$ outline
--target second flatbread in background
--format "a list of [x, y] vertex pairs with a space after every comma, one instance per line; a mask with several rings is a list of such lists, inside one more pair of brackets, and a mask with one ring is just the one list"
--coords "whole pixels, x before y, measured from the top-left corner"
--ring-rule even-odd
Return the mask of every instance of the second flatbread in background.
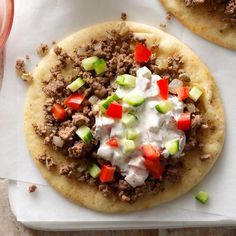
[[[191, 30], [195, 33], [208, 40], [224, 47], [236, 50], [236, 1], [235, 3], [231, 0], [224, 1], [220, 4], [217, 3], [218, 7], [216, 11], [211, 11], [212, 7], [215, 7], [209, 5], [208, 0], [202, 1], [204, 3], [192, 3], [195, 1], [189, 1], [189, 8], [187, 1], [183, 0], [160, 0], [167, 10], [171, 13], [180, 21]], [[226, 9], [232, 14], [226, 13]], [[211, 4], [216, 5], [213, 0]]]

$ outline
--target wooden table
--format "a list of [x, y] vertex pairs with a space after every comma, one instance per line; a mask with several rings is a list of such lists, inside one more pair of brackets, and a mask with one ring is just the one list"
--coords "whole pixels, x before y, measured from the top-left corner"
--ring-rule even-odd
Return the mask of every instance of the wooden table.
[[[14, 216], [11, 212], [8, 200], [7, 180], [0, 180], [0, 236], [62, 236], [98, 236], [156, 236], [160, 235], [171, 236], [236, 236], [236, 229], [228, 228], [211, 228], [179, 229], [155, 230], [138, 230], [104, 231], [97, 231], [65, 232], [52, 232], [38, 231], [27, 228], [16, 220]], [[1, 84], [1, 79], [3, 75], [3, 53], [0, 52], [0, 86]]]

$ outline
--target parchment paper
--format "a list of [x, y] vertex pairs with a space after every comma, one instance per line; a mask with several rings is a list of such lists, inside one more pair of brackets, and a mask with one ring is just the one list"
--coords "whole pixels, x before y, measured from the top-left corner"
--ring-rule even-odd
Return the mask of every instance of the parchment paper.
[[[127, 12], [130, 20], [148, 24], [158, 27], [160, 23], [165, 22], [165, 12], [158, 0], [71, 0], [67, 1], [59, 0], [42, 0], [38, 1], [24, 0], [15, 0], [15, 17], [12, 31], [9, 38], [6, 49], [6, 59], [3, 84], [0, 95], [0, 128], [1, 132], [0, 141], [1, 148], [0, 153], [1, 160], [0, 171], [0, 177], [21, 181], [47, 185], [33, 164], [26, 148], [23, 132], [23, 106], [27, 85], [16, 77], [14, 67], [17, 58], [23, 58], [27, 53], [30, 57], [29, 66], [30, 70], [40, 60], [36, 55], [35, 50], [41, 42], [50, 44], [52, 40], [58, 41], [84, 27], [100, 22], [111, 20], [118, 20], [122, 11]], [[208, 66], [214, 75], [220, 89], [225, 107], [227, 126], [225, 146], [222, 155], [211, 172], [199, 186], [184, 196], [172, 202], [161, 207], [146, 211], [142, 214], [155, 218], [157, 212], [171, 208], [193, 210], [200, 213], [205, 212], [213, 214], [223, 215], [227, 218], [236, 219], [236, 208], [235, 199], [236, 191], [234, 187], [236, 183], [236, 159], [234, 155], [234, 146], [236, 139], [236, 106], [235, 79], [236, 53], [212, 44], [191, 33], [176, 21], [172, 19], [167, 26], [167, 31], [171, 33], [191, 47]], [[209, 191], [210, 197], [209, 203], [203, 206], [194, 200], [194, 195], [199, 190]], [[51, 195], [42, 187], [37, 196], [41, 194], [48, 196], [47, 201], [54, 203], [55, 192]], [[63, 199], [60, 204], [63, 204], [64, 213], [71, 211], [67, 207], [68, 201]], [[38, 197], [36, 205], [45, 207], [44, 199]], [[43, 209], [36, 214], [37, 219], [45, 218]], [[21, 205], [28, 204], [28, 198], [20, 198]], [[57, 205], [52, 205], [51, 210], [57, 212]], [[78, 207], [78, 212], [84, 212], [82, 208]], [[171, 217], [171, 210], [165, 217]], [[30, 196], [35, 199], [35, 194]], [[184, 219], [190, 218], [187, 215]]]

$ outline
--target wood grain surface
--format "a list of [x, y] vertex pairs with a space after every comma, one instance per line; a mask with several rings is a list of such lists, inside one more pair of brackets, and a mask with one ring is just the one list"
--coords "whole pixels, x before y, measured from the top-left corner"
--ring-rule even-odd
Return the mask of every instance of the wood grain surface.
[[[54, 232], [38, 231], [30, 229], [26, 227], [22, 224], [18, 222], [15, 217], [11, 212], [9, 204], [8, 197], [7, 180], [0, 180], [0, 236], [156, 236], [160, 235], [161, 236], [236, 236], [236, 229], [230, 228], [201, 228], [179, 229], [155, 230], [124, 230], [116, 231], [112, 230], [108, 231], [91, 231], [69, 232]], [[4, 62], [3, 58], [4, 52], [0, 50], [0, 88], [1, 84], [3, 75], [3, 66]]]

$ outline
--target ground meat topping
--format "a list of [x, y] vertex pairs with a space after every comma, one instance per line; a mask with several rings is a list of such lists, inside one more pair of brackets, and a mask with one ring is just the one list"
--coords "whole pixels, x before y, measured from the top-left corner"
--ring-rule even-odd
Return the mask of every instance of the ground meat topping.
[[16, 62], [15, 67], [17, 74], [22, 75], [20, 74], [26, 73], [25, 65], [25, 61], [21, 59], [18, 59]]
[[221, 7], [223, 6], [225, 10], [224, 11], [224, 16], [222, 16], [222, 20], [227, 23], [233, 27], [236, 27], [236, 0], [185, 0], [185, 3], [187, 7], [193, 7], [199, 5], [204, 5], [208, 8], [210, 12], [213, 12], [217, 10]]
[[46, 132], [47, 132], [46, 127], [46, 126], [35, 124], [37, 123], [33, 123], [32, 125], [35, 131], [35, 132], [37, 135], [42, 137], [45, 136]]
[[43, 90], [48, 97], [59, 97], [63, 91], [65, 86], [65, 85], [64, 81], [60, 80], [53, 80], [49, 82], [43, 89]]
[[186, 6], [191, 7], [189, 6], [193, 6], [204, 3], [206, 0], [185, 0]]
[[[94, 163], [101, 169], [104, 164], [111, 164], [97, 155], [97, 150], [99, 146], [99, 141], [93, 138], [90, 142], [85, 142], [76, 134], [76, 130], [85, 125], [90, 128], [93, 133], [95, 122], [95, 117], [98, 112], [100, 99], [103, 99], [112, 94], [116, 88], [114, 80], [119, 74], [129, 74], [136, 75], [136, 71], [142, 66], [134, 60], [134, 52], [133, 45], [138, 42], [145, 44], [145, 39], [136, 38], [123, 24], [118, 31], [108, 32], [107, 37], [102, 40], [93, 40], [86, 46], [75, 49], [72, 55], [68, 55], [61, 47], [55, 45], [53, 49], [59, 63], [50, 70], [50, 75], [43, 79], [42, 86], [46, 97], [43, 109], [45, 116], [45, 125], [33, 124], [36, 134], [44, 139], [44, 143], [61, 152], [68, 158], [65, 160], [72, 164], [65, 164], [59, 167], [59, 174], [70, 178], [74, 178], [80, 182], [85, 182], [90, 185], [96, 185], [106, 198], [114, 194], [122, 201], [130, 203], [134, 202], [144, 194], [148, 192], [155, 194], [163, 190], [165, 181], [175, 184], [181, 180], [181, 175], [180, 166], [173, 161], [173, 158], [167, 159], [161, 161], [165, 169], [162, 179], [158, 180], [149, 176], [146, 180], [144, 185], [133, 188], [124, 178], [118, 167], [116, 168], [114, 180], [108, 183], [103, 183], [97, 178], [93, 178], [88, 171], [88, 166]], [[182, 55], [174, 55], [171, 57], [159, 60], [158, 56], [159, 45], [154, 44], [151, 48], [153, 52], [152, 58], [145, 64], [152, 72], [166, 77], [170, 82], [174, 79], [180, 79], [188, 87], [190, 78], [183, 69], [184, 61]], [[192, 113], [192, 119], [191, 129], [186, 135], [186, 149], [192, 150], [198, 146], [198, 142], [196, 132], [202, 126], [202, 118], [196, 104], [186, 98], [185, 103], [185, 110]], [[105, 60], [107, 64], [107, 69], [102, 75], [98, 75], [93, 71], [85, 71], [82, 65], [82, 60], [95, 55]], [[84, 94], [84, 98], [78, 109], [74, 110], [65, 104], [65, 100], [74, 93]], [[38, 156], [38, 160], [50, 170], [57, 165], [53, 159], [49, 154], [45, 153]], [[66, 114], [64, 120], [56, 120], [52, 113], [52, 108], [55, 103], [59, 104], [65, 110]], [[67, 86], [80, 76], [86, 83], [75, 92], [72, 92]], [[63, 75], [64, 67], [70, 64], [71, 72], [69, 75]], [[172, 125], [176, 125], [175, 121]]]
[[48, 52], [49, 49], [47, 44], [45, 44], [41, 43], [39, 47], [37, 49], [37, 54], [40, 56], [45, 56]]
[[68, 150], [69, 156], [72, 157], [79, 158], [85, 155], [90, 151], [91, 147], [92, 146], [88, 145], [82, 141], [79, 141], [75, 143], [74, 146], [70, 147]]
[[73, 125], [78, 126], [76, 127], [80, 127], [81, 126], [89, 123], [89, 118], [84, 115], [79, 113], [74, 113], [76, 114], [72, 115], [72, 121]]
[[227, 6], [226, 4], [225, 13], [225, 14], [231, 16], [235, 17], [236, 15], [236, 0], [230, 0], [228, 4]]
[[49, 154], [45, 153], [44, 153], [40, 155], [39, 155], [37, 159], [39, 160], [37, 161], [39, 161], [46, 166], [47, 169], [50, 170], [55, 167], [57, 166], [57, 164], [54, 160]]
[[77, 127], [73, 126], [71, 127], [67, 127], [64, 129], [60, 129], [58, 133], [59, 134], [59, 138], [60, 136], [63, 140], [67, 140], [72, 139], [72, 137], [76, 128]]
[[29, 193], [35, 192], [37, 188], [38, 187], [34, 184], [33, 184], [29, 186], [28, 189]]
[[127, 19], [127, 13], [123, 12], [121, 14], [121, 20], [126, 21]]
[[59, 170], [60, 175], [64, 175], [68, 177], [71, 177], [73, 174], [73, 170], [74, 172], [75, 167], [74, 163], [71, 164], [62, 166], [60, 169], [60, 172]]

